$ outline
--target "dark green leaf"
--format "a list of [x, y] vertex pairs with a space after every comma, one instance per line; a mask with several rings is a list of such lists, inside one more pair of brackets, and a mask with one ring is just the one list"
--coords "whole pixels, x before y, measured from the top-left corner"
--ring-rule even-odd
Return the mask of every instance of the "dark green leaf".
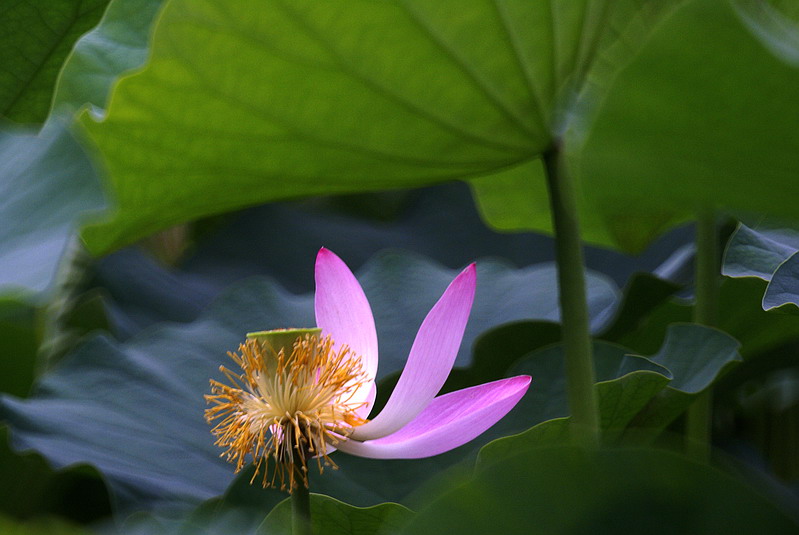
[[612, 341], [617, 341], [625, 334], [640, 328], [649, 314], [677, 292], [680, 286], [677, 284], [646, 273], [636, 273], [629, 280], [623, 290], [623, 298], [612, 323], [600, 334], [600, 338]]
[[[411, 518], [412, 512], [401, 505], [393, 503], [386, 503], [366, 508], [355, 507], [325, 495], [311, 494], [311, 513], [314, 533], [329, 535], [374, 535], [394, 532]], [[291, 504], [288, 499], [278, 505], [266, 518], [258, 530], [258, 535], [291, 535]]]
[[59, 520], [53, 519], [44, 519], [40, 518], [23, 522], [6, 518], [0, 517], [0, 531], [5, 535], [90, 535], [89, 531], [82, 527]]
[[38, 344], [38, 337], [36, 319], [36, 309], [29, 305], [9, 300], [0, 300], [0, 355], [4, 356], [0, 360], [0, 391], [23, 397], [29, 393], [34, 379]]
[[[626, 348], [601, 342], [594, 342], [594, 353], [601, 422], [605, 440], [610, 443], [623, 435], [629, 426], [649, 428], [648, 436], [661, 430], [687, 408], [695, 396], [715, 380], [726, 366], [740, 358], [737, 352], [739, 343], [722, 332], [699, 325], [671, 325], [662, 347], [656, 355], [648, 358], [633, 356]], [[528, 393], [499, 427], [520, 421], [514, 416], [520, 413], [534, 416], [527, 421], [540, 424], [516, 436], [493, 441], [481, 450], [481, 458], [488, 452], [511, 450], [522, 445], [556, 444], [568, 440], [567, 417], [569, 413], [563, 369], [562, 345], [536, 351], [520, 360], [508, 375], [527, 374], [533, 376], [533, 385]]]
[[12, 0], [0, 6], [0, 116], [21, 123], [43, 123], [49, 111], [56, 79], [64, 61], [78, 37], [98, 22], [109, 0]]
[[[523, 433], [491, 442], [481, 450], [480, 459], [502, 452], [529, 445], [556, 444], [569, 441], [567, 417], [569, 413], [563, 366], [563, 349], [560, 344], [529, 353], [512, 368], [511, 374], [527, 374], [533, 376], [533, 383], [527, 394], [513, 410], [507, 418], [497, 425], [501, 428], [508, 426], [507, 432], [519, 431], [509, 426], [522, 421], [536, 425]], [[632, 419], [670, 380], [669, 370], [644, 358], [631, 355], [622, 347], [602, 342], [594, 342], [594, 354], [602, 428], [609, 440], [620, 433]]]
[[[799, 338], [799, 320], [793, 316], [767, 313], [759, 306], [767, 283], [757, 278], [724, 279], [721, 285], [719, 300], [719, 329], [729, 334], [741, 343], [741, 354], [746, 359], [752, 359], [773, 348]], [[643, 319], [638, 329], [625, 333], [616, 341], [641, 353], [645, 354], [656, 352], [662, 343], [669, 325], [675, 323], [692, 321], [692, 307], [690, 302], [679, 300], [672, 300], [662, 304], [653, 310], [649, 317]]]
[[[4, 482], [0, 490], [0, 514], [16, 518], [30, 518], [36, 516], [52, 515], [68, 518], [75, 522], [87, 523], [110, 515], [110, 507], [108, 494], [105, 484], [96, 471], [83, 466], [74, 466], [57, 472], [39, 455], [32, 453], [19, 454], [14, 452], [8, 442], [8, 430], [4, 425], [0, 430], [0, 474]], [[0, 528], [0, 533], [7, 533]]]
[[705, 204], [750, 213], [760, 212], [788, 218], [796, 218], [796, 177], [799, 172], [799, 109], [794, 93], [799, 84], [799, 70], [775, 56], [743, 22], [729, 1], [697, 0], [684, 3], [656, 26], [631, 62], [622, 68], [606, 88], [589, 123], [573, 128], [574, 140], [566, 145], [579, 178], [582, 193], [604, 217], [627, 225], [613, 225], [618, 241], [633, 246], [641, 235], [635, 221], [649, 222], [659, 215], [666, 224], [674, 216], [689, 217]]
[[637, 533], [657, 534], [762, 533], [787, 534], [796, 532], [799, 526], [780, 509], [747, 484], [706, 465], [697, 464], [677, 455], [661, 451], [628, 449], [591, 452], [575, 448], [525, 448], [504, 452], [479, 467], [473, 477], [453, 480], [449, 485], [452, 490], [431, 499], [401, 532], [406, 534], [483, 533], [559, 535]]
[[[726, 370], [729, 366], [741, 360], [738, 350], [741, 344], [729, 335], [719, 330], [696, 324], [674, 324], [669, 326], [662, 348], [651, 357], [652, 361], [662, 365], [670, 370], [673, 377], [667, 388], [651, 401], [648, 406], [637, 415], [634, 421], [635, 427], [648, 428], [651, 437], [673, 421], [689, 407], [696, 396], [712, 385]], [[643, 438], [645, 434], [639, 432], [638, 437]]]

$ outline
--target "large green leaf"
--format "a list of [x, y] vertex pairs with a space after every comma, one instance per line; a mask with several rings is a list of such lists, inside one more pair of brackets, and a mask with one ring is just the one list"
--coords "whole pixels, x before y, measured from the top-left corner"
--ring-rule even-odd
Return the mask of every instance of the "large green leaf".
[[[87, 115], [81, 121], [100, 149], [121, 207], [110, 223], [86, 231], [92, 249], [102, 252], [168, 225], [254, 203], [300, 195], [411, 186], [453, 178], [500, 173], [477, 182], [484, 213], [510, 213], [504, 225], [514, 227], [515, 210], [533, 207], [531, 228], [547, 230], [545, 191], [534, 159], [563, 133], [571, 170], [577, 174], [586, 238], [638, 250], [659, 232], [708, 203], [735, 209], [793, 214], [792, 188], [795, 114], [791, 97], [799, 72], [772, 53], [729, 3], [704, 0], [659, 3], [586, 1], [566, 4], [472, 1], [455, 5], [411, 1], [306, 4], [275, 1], [257, 9], [246, 0], [223, 4], [171, 0], [153, 37], [152, 60], [141, 73], [123, 79], [116, 87], [106, 120], [98, 123]], [[533, 185], [518, 191], [527, 173]]]
[[706, 206], [749, 212], [760, 212], [791, 218], [796, 218], [796, 177], [799, 172], [799, 108], [795, 97], [799, 82], [799, 69], [771, 53], [759, 34], [752, 33], [730, 1], [696, 0], [686, 3], [655, 27], [633, 60], [613, 78], [588, 125], [572, 129], [573, 141], [567, 144], [582, 191], [605, 219], [626, 222], [626, 226], [615, 225], [618, 241], [634, 245], [637, 219], [649, 220], [660, 213], [667, 221], [670, 214], [687, 215]]
[[74, 236], [78, 225], [105, 207], [104, 195], [93, 167], [80, 146], [61, 122], [51, 121], [37, 134], [19, 130], [0, 130], [0, 198], [4, 199], [0, 207], [0, 292], [30, 295], [38, 295], [52, 287], [62, 255]]
[[47, 117], [57, 76], [67, 55], [78, 37], [98, 22], [109, 0], [11, 0], [0, 6], [0, 116], [21, 123], [42, 123]]
[[[552, 226], [545, 172], [541, 158], [522, 163], [500, 172], [473, 178], [469, 180], [476, 203], [481, 215], [488, 225], [499, 231], [514, 231], [531, 230], [552, 233]], [[593, 236], [594, 227], [587, 227], [583, 237], [590, 241], [602, 243], [606, 240], [602, 237]]]
[[662, 451], [629, 449], [590, 451], [561, 447], [539, 448], [523, 447], [494, 457], [478, 467], [474, 475], [449, 482], [449, 491], [429, 497], [427, 504], [401, 532], [409, 534], [478, 533], [569, 535], [633, 533], [663, 534], [758, 533], [789, 534], [799, 529], [794, 520], [755, 488], [710, 466], [698, 464], [678, 455]]
[[148, 51], [150, 29], [164, 0], [111, 0], [100, 23], [76, 42], [71, 54], [67, 57], [57, 81], [53, 98], [53, 109], [60, 112], [64, 110], [75, 111], [86, 103], [98, 108], [105, 108], [109, 91], [112, 84], [121, 73], [138, 67], [145, 61]]
[[[98, 336], [64, 359], [39, 385], [33, 396], [25, 401], [6, 396], [0, 400], [1, 415], [10, 422], [16, 447], [37, 449], [58, 467], [82, 461], [94, 465], [108, 478], [110, 487], [120, 502], [128, 506], [196, 502], [222, 493], [234, 476], [231, 467], [221, 458], [203, 417], [209, 378], [221, 376], [217, 368], [226, 361], [225, 352], [236, 348], [248, 331], [313, 324], [312, 295], [293, 296], [274, 283], [257, 278], [232, 289], [198, 320], [184, 326], [162, 326], [148, 330], [123, 345]], [[358, 273], [375, 314], [380, 344], [380, 376], [402, 369], [419, 323], [456, 273], [417, 257], [392, 253], [381, 255]], [[555, 273], [552, 264], [516, 270], [493, 261], [478, 262], [478, 291], [458, 363], [469, 365], [469, 348], [478, 334], [500, 323], [530, 317], [557, 318]], [[350, 491], [330, 493], [357, 505], [373, 505], [376, 496], [399, 499], [419, 482], [414, 476], [402, 479], [403, 463], [368, 462], [342, 455], [341, 470], [321, 476], [313, 488], [325, 492], [325, 485]], [[610, 315], [616, 300], [617, 288], [603, 278], [589, 275], [592, 311], [598, 326]], [[373, 475], [381, 470], [400, 475], [387, 484]], [[431, 461], [420, 476], [428, 478], [436, 461]], [[514, 431], [529, 427], [517, 424]]]
[[[430, 182], [499, 171], [535, 158], [560, 134], [572, 111], [573, 96], [602, 50], [634, 50], [663, 11], [677, 2], [607, 1], [545, 2], [469, 0], [431, 3], [417, 0], [337, 2], [238, 0], [221, 3], [208, 0], [171, 0], [165, 7], [153, 36], [151, 60], [140, 73], [122, 79], [114, 90], [106, 118], [99, 123], [87, 114], [80, 120], [100, 150], [119, 203], [119, 211], [110, 223], [85, 231], [92, 250], [105, 251], [172, 224], [269, 200], [305, 195], [416, 186]], [[604, 60], [597, 65], [600, 79], [612, 73], [617, 62]]]

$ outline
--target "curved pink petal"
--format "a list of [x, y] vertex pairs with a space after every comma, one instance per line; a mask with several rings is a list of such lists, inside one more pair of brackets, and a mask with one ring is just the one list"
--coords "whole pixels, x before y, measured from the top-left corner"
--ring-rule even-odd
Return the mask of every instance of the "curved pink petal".
[[376, 397], [376, 393], [377, 389], [375, 384], [372, 383], [367, 396], [364, 401], [364, 405], [355, 411], [358, 416], [364, 419], [368, 418], [368, 416], [372, 409]]
[[[330, 335], [337, 345], [347, 344], [353, 352], [360, 357], [370, 383], [374, 381], [378, 364], [378, 352], [377, 337], [372, 312], [363, 290], [350, 270], [340, 258], [326, 248], [321, 248], [316, 259], [315, 272], [316, 291], [315, 296], [315, 311], [317, 326], [321, 328], [323, 335]], [[358, 394], [358, 399], [367, 398], [372, 384], [365, 384]]]
[[373, 420], [355, 430], [352, 437], [358, 440], [366, 440], [386, 436], [402, 428], [422, 411], [438, 393], [449, 375], [458, 352], [473, 301], [476, 284], [476, 267], [472, 263], [455, 278], [422, 323], [411, 349], [408, 360], [400, 378], [385, 407]]
[[531, 380], [530, 376], [517, 376], [453, 392], [436, 398], [414, 420], [397, 432], [380, 439], [363, 442], [348, 440], [338, 444], [338, 449], [344, 452], [363, 457], [382, 459], [407, 459], [427, 457], [440, 454], [467, 443], [488, 429], [509, 412], [527, 391]]
[[[355, 411], [358, 416], [362, 418], [367, 418], [373, 406], [376, 396], [376, 385], [373, 383], [371, 386], [369, 393], [367, 397], [364, 401], [364, 405], [357, 409]], [[338, 449], [328, 442], [325, 453], [327, 456]]]

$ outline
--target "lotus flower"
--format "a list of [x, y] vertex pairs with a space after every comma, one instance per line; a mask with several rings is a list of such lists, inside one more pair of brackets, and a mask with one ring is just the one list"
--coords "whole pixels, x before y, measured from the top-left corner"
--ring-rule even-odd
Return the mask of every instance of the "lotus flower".
[[213, 394], [205, 398], [216, 405], [205, 412], [209, 422], [222, 418], [213, 430], [219, 446], [227, 447], [227, 458], [241, 469], [250, 455], [258, 468], [270, 459], [276, 464], [271, 481], [264, 470], [264, 487], [279, 480], [282, 487], [292, 489], [302, 481], [307, 486], [307, 458], [313, 457], [331, 464], [328, 454], [336, 449], [358, 456], [383, 459], [411, 459], [436, 455], [460, 446], [480, 435], [510, 411], [525, 393], [531, 380], [529, 376], [520, 376], [475, 386], [436, 397], [448, 376], [456, 358], [473, 301], [476, 284], [475, 264], [468, 266], [452, 282], [420, 326], [404, 370], [385, 407], [372, 420], [368, 419], [376, 393], [375, 379], [378, 366], [378, 345], [373, 316], [364, 292], [348, 267], [332, 252], [323, 248], [317, 254], [315, 312], [320, 335], [312, 332], [296, 338], [291, 351], [278, 350], [252, 339], [240, 347], [241, 354], [229, 354], [243, 371], [239, 376], [223, 368], [232, 386], [211, 380]]

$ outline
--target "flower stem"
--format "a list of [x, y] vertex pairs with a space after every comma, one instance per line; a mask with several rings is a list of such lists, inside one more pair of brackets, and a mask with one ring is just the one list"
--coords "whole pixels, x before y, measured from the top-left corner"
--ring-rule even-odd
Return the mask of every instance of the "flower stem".
[[291, 491], [292, 517], [292, 535], [312, 535], [312, 530], [310, 504], [310, 497], [308, 488], [299, 480], [297, 484]]
[[552, 148], [543, 155], [549, 189], [558, 271], [558, 280], [562, 322], [562, 336], [564, 347], [568, 398], [571, 416], [571, 432], [575, 442], [593, 447], [599, 446], [600, 433], [598, 403], [594, 387], [595, 377], [585, 284], [584, 265], [574, 187], [562, 164], [558, 148]]
[[[717, 319], [720, 262], [717, 224], [715, 215], [712, 210], [706, 210], [699, 214], [697, 221], [695, 276], [695, 303], [693, 320], [696, 323], [708, 326], [715, 326]], [[687, 412], [685, 433], [686, 437], [686, 453], [697, 461], [706, 462], [710, 459], [712, 410], [712, 392], [709, 388], [696, 399]]]

